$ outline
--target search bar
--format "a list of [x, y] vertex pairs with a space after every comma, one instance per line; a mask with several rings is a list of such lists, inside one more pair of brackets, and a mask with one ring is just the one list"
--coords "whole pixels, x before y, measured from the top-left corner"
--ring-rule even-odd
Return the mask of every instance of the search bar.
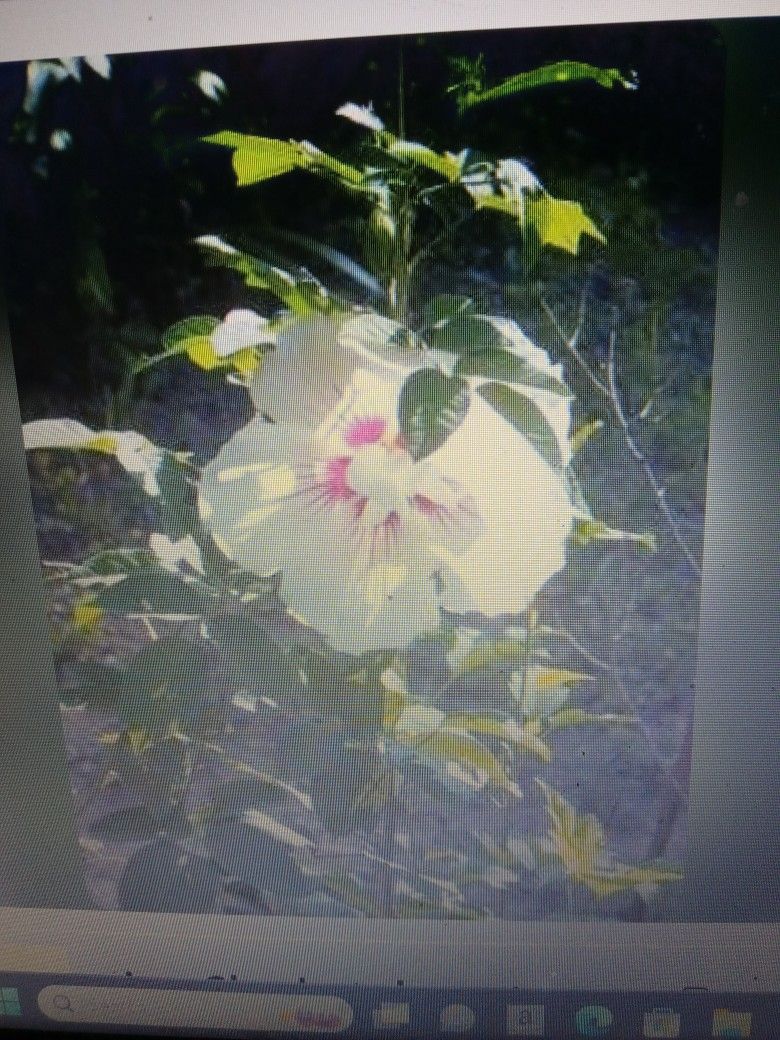
[[232, 1029], [285, 1032], [338, 1033], [348, 1028], [354, 1018], [350, 1004], [335, 996], [232, 993], [134, 988], [75, 986], [48, 986], [38, 994], [38, 1006], [45, 1016], [62, 1023], [82, 1023], [222, 1030]]

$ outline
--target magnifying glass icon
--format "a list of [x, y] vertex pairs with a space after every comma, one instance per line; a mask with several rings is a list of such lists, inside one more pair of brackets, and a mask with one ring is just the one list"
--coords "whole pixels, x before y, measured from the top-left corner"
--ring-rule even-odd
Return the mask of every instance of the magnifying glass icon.
[[59, 1010], [68, 1011], [72, 1011], [70, 999], [65, 995], [60, 994], [55, 996], [53, 999], [53, 1005]]

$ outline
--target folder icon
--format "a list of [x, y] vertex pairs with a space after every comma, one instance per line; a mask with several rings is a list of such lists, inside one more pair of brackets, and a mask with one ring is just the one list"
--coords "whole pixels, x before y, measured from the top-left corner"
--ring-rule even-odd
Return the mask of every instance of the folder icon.
[[750, 1037], [752, 1016], [750, 1012], [737, 1012], [726, 1009], [718, 1009], [714, 1011], [713, 1024], [713, 1037], [723, 1040], [746, 1040]]

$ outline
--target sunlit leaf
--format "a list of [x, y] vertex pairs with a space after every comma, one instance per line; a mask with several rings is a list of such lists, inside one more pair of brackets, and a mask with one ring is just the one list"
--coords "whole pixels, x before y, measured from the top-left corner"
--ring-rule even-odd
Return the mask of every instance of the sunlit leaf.
[[604, 421], [599, 419], [593, 419], [582, 424], [575, 430], [570, 440], [571, 448], [573, 454], [579, 452], [590, 439], [604, 427]]
[[622, 86], [627, 89], [635, 89], [637, 84], [635, 75], [627, 76], [618, 69], [597, 67], [584, 62], [563, 60], [509, 76], [497, 85], [487, 88], [483, 84], [484, 65], [479, 68], [471, 66], [462, 68], [460, 81], [451, 89], [456, 91], [459, 110], [462, 112], [477, 105], [547, 85], [589, 80], [607, 88]]
[[165, 350], [171, 350], [182, 344], [194, 339], [203, 338], [208, 339], [220, 323], [218, 318], [210, 315], [198, 315], [179, 320], [168, 328], [163, 335], [162, 342]]
[[574, 254], [578, 252], [582, 234], [587, 235], [602, 243], [607, 241], [579, 203], [566, 200], [556, 199], [544, 192], [539, 192], [528, 197], [525, 203], [525, 224], [534, 228], [541, 246], [549, 245]]
[[529, 441], [543, 459], [554, 469], [559, 470], [562, 465], [561, 451], [556, 435], [540, 408], [528, 397], [513, 390], [504, 384], [493, 382], [480, 387], [477, 391], [502, 417]]
[[608, 855], [604, 832], [597, 818], [593, 814], [582, 815], [557, 791], [541, 780], [536, 780], [544, 793], [551, 825], [549, 844], [552, 853], [560, 862], [571, 880], [586, 887], [596, 896], [602, 898], [628, 890], [645, 889], [651, 890], [662, 883], [681, 880], [681, 871], [655, 864], [636, 866], [620, 863]]
[[239, 186], [245, 186], [285, 174], [302, 165], [301, 155], [298, 146], [286, 141], [225, 131], [205, 138], [203, 142], [233, 149], [233, 166]]
[[203, 236], [195, 241], [211, 265], [233, 269], [242, 277], [247, 287], [265, 290], [273, 295], [291, 311], [298, 316], [337, 312], [346, 308], [331, 295], [317, 279], [308, 272], [293, 273], [264, 260], [239, 250], [215, 236]]
[[421, 143], [393, 138], [384, 145], [386, 150], [393, 158], [408, 160], [429, 169], [450, 181], [456, 180], [460, 173], [461, 167], [458, 157], [449, 153], [439, 154]]
[[248, 186], [300, 169], [333, 177], [343, 185], [353, 188], [363, 186], [363, 175], [361, 171], [322, 151], [308, 142], [286, 141], [228, 131], [224, 131], [204, 138], [203, 142], [233, 149], [232, 163], [239, 186]]
[[453, 763], [462, 768], [461, 776], [465, 779], [469, 778], [473, 785], [479, 787], [489, 782], [517, 798], [521, 797], [521, 793], [516, 783], [511, 780], [497, 757], [477, 741], [467, 735], [447, 730], [440, 730], [418, 741], [415, 746], [421, 753]]
[[648, 551], [655, 551], [657, 547], [657, 540], [654, 532], [635, 533], [612, 528], [600, 521], [588, 518], [578, 520], [575, 524], [573, 538], [576, 545], [585, 546], [596, 541], [604, 541], [631, 542]]

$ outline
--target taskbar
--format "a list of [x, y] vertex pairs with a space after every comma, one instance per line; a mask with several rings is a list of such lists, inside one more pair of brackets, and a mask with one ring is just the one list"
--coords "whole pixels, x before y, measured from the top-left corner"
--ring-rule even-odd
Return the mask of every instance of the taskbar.
[[587, 992], [510, 989], [432, 989], [406, 987], [401, 979], [383, 987], [310, 985], [302, 978], [297, 985], [272, 985], [216, 976], [204, 980], [174, 981], [147, 978], [9, 973], [0, 974], [0, 1030], [40, 1030], [78, 1033], [239, 1037], [336, 1035], [348, 1038], [415, 1040], [443, 1037], [572, 1040], [598, 1038], [605, 1040], [777, 1040], [780, 1017], [780, 995], [761, 993], [713, 993], [703, 989], [653, 993], [602, 991]]

